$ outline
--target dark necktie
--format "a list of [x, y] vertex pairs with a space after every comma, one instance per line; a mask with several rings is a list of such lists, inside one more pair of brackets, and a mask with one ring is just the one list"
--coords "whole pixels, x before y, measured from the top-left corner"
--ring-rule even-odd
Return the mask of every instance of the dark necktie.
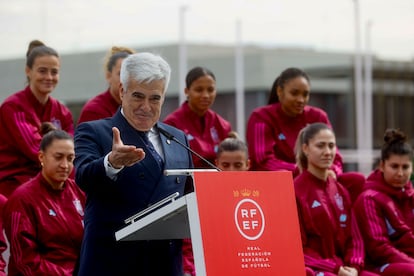
[[145, 144], [151, 154], [157, 162], [161, 169], [163, 168], [163, 160], [159, 154], [155, 149], [153, 145], [149, 139], [148, 136], [148, 132], [140, 132], [140, 136], [142, 137]]

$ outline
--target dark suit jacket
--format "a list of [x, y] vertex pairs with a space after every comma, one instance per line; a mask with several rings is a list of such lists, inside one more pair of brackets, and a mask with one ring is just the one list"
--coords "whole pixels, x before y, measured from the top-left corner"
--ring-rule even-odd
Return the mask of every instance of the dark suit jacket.
[[[157, 241], [116, 242], [114, 233], [125, 226], [124, 220], [173, 193], [178, 192], [183, 195], [187, 178], [186, 176], [165, 176], [150, 153], [146, 148], [138, 133], [126, 120], [119, 110], [113, 117], [105, 119], [83, 123], [78, 126], [75, 133], [75, 151], [76, 183], [87, 193], [87, 199], [85, 211], [85, 230], [80, 259], [79, 275], [182, 275], [181, 240]], [[112, 149], [112, 126], [117, 126], [120, 131], [122, 141], [126, 145], [133, 145], [145, 149], [146, 155], [143, 160], [131, 167], [125, 167], [118, 175], [115, 182], [106, 176], [103, 159]], [[164, 169], [179, 169], [192, 168], [192, 162], [190, 153], [180, 145], [172, 140], [167, 143], [166, 138], [160, 134], [165, 157]], [[186, 145], [189, 145], [184, 133], [177, 129], [159, 122], [158, 125], [169, 132]]]

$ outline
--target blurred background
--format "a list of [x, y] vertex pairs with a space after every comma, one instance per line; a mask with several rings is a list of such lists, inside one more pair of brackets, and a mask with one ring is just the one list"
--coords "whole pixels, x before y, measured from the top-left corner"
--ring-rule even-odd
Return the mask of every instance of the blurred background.
[[338, 0], [334, 1], [326, 0], [203, 0], [115, 0], [15, 0], [11, 1], [0, 0], [0, 22], [2, 29], [0, 36], [0, 58], [20, 57], [25, 52], [27, 44], [33, 38], [42, 39], [61, 53], [69, 53], [105, 49], [114, 44], [121, 44], [142, 46], [177, 42], [179, 37], [179, 20], [184, 6], [186, 38], [192, 42], [233, 44], [235, 40], [235, 21], [241, 20], [243, 41], [266, 46], [292, 46], [326, 50], [353, 51], [355, 34], [354, 30], [355, 14], [355, 5], [359, 6], [361, 28], [365, 28], [367, 22], [372, 21], [371, 41], [372, 49], [375, 54], [384, 58], [401, 59], [412, 59], [414, 55], [414, 2], [410, 0]]
[[381, 0], [315, 0], [311, 1], [301, 0], [167, 0], [91, 0], [87, 1], [79, 0], [0, 0], [0, 22], [3, 27], [0, 36], [1, 44], [0, 58], [20, 57], [25, 52], [27, 43], [35, 37], [43, 40], [63, 53], [69, 53], [105, 49], [114, 44], [141, 45], [141, 46], [177, 42], [179, 37], [179, 19], [184, 6], [186, 38], [192, 42], [233, 44], [235, 40], [235, 20], [242, 21], [243, 42], [271, 46], [291, 46], [327, 50], [352, 51], [354, 47], [355, 4], [359, 6], [361, 27], [365, 28], [367, 22], [372, 21], [371, 41], [372, 49], [375, 54], [384, 58], [411, 59], [414, 54], [414, 2], [410, 0], [395, 0], [391, 1]]

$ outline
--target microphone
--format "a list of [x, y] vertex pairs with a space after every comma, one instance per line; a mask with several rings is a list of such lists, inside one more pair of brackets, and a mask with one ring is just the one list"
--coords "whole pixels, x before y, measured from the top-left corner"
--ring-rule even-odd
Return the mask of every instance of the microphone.
[[157, 126], [157, 128], [161, 134], [165, 136], [167, 139], [172, 140], [174, 141], [199, 158], [211, 167], [218, 171], [221, 171], [221, 169], [216, 166], [209, 161], [198, 153], [193, 150], [189, 147], [177, 139], [177, 138], [167, 131]]

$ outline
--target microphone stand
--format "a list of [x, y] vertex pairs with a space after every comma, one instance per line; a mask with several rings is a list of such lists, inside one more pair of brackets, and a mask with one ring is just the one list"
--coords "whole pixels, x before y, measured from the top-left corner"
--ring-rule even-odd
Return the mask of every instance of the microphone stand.
[[189, 147], [180, 141], [174, 136], [165, 130], [159, 127], [157, 127], [157, 128], [161, 134], [163, 134], [166, 138], [174, 141], [195, 155], [202, 160], [211, 167], [218, 171], [221, 171], [221, 169], [216, 166], [209, 161], [198, 153], [193, 150]]

